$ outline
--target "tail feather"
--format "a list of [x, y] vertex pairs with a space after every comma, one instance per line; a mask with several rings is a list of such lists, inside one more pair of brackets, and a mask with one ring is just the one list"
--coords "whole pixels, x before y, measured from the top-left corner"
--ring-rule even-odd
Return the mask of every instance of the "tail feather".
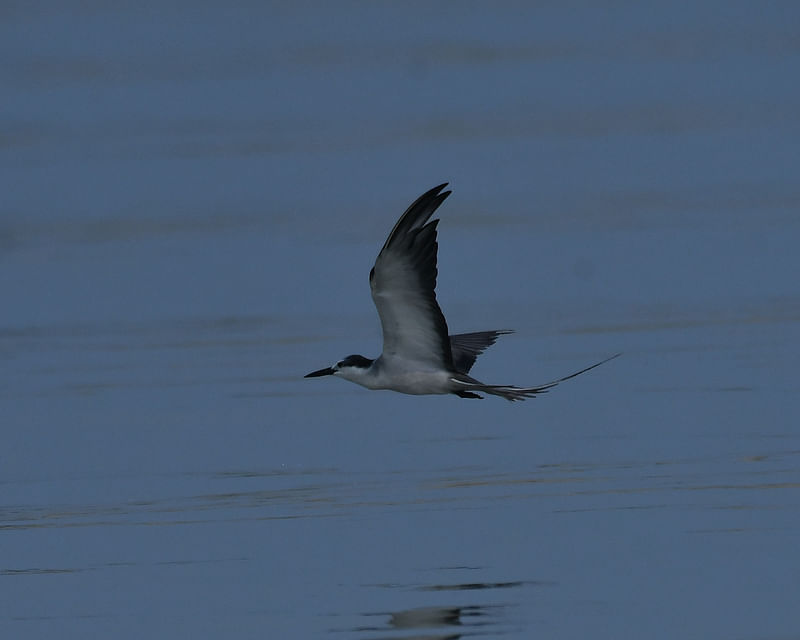
[[464, 388], [454, 392], [461, 396], [464, 391], [481, 392], [502, 397], [510, 401], [521, 401], [546, 392], [560, 383], [575, 377], [591, 370], [621, 355], [618, 353], [579, 371], [553, 381], [534, 387], [520, 387], [509, 385], [487, 385], [465, 374], [460, 374], [450, 379]]
[[[481, 397], [474, 394], [475, 391], [497, 396], [502, 397], [510, 401], [522, 401], [529, 398], [532, 398], [539, 394], [544, 393], [558, 383], [553, 383], [536, 387], [529, 387], [525, 388], [521, 387], [501, 385], [489, 385], [481, 383], [477, 381], [473, 382], [453, 378], [453, 381], [463, 385], [465, 389], [454, 392], [461, 397]], [[469, 391], [470, 395], [464, 395], [467, 388]]]

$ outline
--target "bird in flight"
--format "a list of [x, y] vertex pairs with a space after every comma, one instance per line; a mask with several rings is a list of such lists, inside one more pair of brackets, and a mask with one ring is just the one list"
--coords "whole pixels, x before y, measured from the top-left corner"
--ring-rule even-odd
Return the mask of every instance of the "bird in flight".
[[391, 390], [411, 395], [454, 394], [462, 398], [482, 398], [479, 393], [494, 395], [511, 401], [524, 400], [545, 392], [558, 384], [588, 371], [620, 355], [616, 354], [571, 375], [534, 387], [484, 384], [468, 374], [478, 356], [500, 336], [513, 332], [507, 329], [449, 335], [446, 320], [437, 302], [435, 292], [437, 273], [437, 219], [428, 220], [452, 191], [444, 191], [446, 182], [429, 190], [412, 203], [395, 225], [379, 254], [369, 276], [372, 297], [381, 321], [383, 336], [383, 353], [375, 360], [359, 355], [349, 355], [332, 366], [306, 374], [306, 378], [334, 375], [374, 390]]

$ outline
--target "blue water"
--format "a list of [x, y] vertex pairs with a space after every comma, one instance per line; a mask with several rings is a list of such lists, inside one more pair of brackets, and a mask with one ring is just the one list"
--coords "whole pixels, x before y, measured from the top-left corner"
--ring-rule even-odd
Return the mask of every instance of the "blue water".
[[[800, 633], [797, 608], [800, 507], [799, 353], [800, 167], [799, 8], [795, 3], [638, 4], [242, 3], [234, 7], [175, 2], [164, 5], [10, 5], [0, 11], [0, 81], [0, 300], [0, 632], [8, 638], [160, 637], [515, 638], [788, 638]], [[473, 374], [489, 383], [540, 384], [622, 350], [624, 356], [527, 403], [373, 393], [342, 381], [301, 377], [350, 353], [379, 354], [381, 333], [367, 287], [367, 272], [394, 221], [417, 195], [446, 179], [454, 192], [440, 210], [439, 299], [453, 332], [514, 328], [479, 359]]]

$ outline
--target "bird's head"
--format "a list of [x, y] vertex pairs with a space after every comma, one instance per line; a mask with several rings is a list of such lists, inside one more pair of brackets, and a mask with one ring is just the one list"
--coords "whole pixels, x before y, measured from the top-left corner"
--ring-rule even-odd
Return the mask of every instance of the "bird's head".
[[373, 360], [360, 355], [349, 355], [332, 366], [312, 372], [304, 376], [306, 378], [335, 375], [354, 382], [360, 382], [363, 376], [373, 363]]

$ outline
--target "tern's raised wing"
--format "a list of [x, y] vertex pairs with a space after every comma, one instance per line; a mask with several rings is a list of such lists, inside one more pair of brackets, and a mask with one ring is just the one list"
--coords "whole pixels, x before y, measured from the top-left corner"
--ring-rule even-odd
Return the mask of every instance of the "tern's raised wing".
[[371, 292], [383, 327], [383, 357], [395, 357], [428, 363], [438, 368], [453, 369], [451, 348], [446, 321], [436, 300], [437, 254], [436, 227], [439, 220], [427, 221], [451, 192], [442, 192], [447, 182], [430, 190], [415, 200], [397, 222], [377, 258], [370, 275]]

